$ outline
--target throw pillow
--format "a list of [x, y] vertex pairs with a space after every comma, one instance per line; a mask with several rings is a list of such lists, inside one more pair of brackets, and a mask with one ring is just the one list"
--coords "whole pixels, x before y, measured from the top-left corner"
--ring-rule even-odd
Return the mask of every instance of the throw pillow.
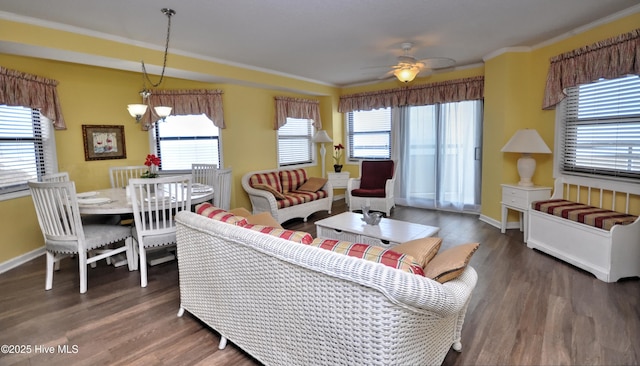
[[195, 207], [195, 212], [200, 215], [205, 216], [212, 219], [239, 226], [244, 226], [247, 224], [247, 220], [244, 217], [238, 216], [219, 208], [214, 206], [208, 202], [200, 204]]
[[326, 183], [329, 180], [325, 178], [311, 177], [297, 189], [299, 191], [316, 192], [322, 188]]
[[442, 238], [430, 237], [421, 238], [402, 243], [393, 247], [392, 250], [400, 253], [410, 255], [424, 268], [426, 264], [430, 262], [438, 252], [442, 243]]
[[274, 236], [289, 240], [298, 243], [306, 244], [310, 244], [313, 240], [312, 236], [308, 232], [288, 230], [280, 228], [258, 225], [248, 224], [243, 227], [252, 230], [257, 231]]
[[424, 276], [423, 267], [409, 255], [400, 253], [380, 247], [365, 244], [329, 239], [315, 238], [311, 244], [313, 246], [343, 254], [375, 262], [407, 272]]
[[241, 216], [247, 218], [247, 217], [252, 215], [252, 213], [250, 211], [243, 207], [240, 207], [236, 208], [229, 210], [229, 212], [237, 216]]
[[479, 246], [479, 243], [472, 243], [468, 244], [460, 245], [446, 250], [436, 255], [424, 268], [425, 277], [428, 277], [441, 283], [444, 283], [458, 277], [464, 270], [468, 264], [473, 254]]
[[245, 216], [249, 224], [266, 226], [273, 227], [280, 229], [282, 229], [282, 227], [278, 221], [268, 212], [263, 212], [253, 215]]
[[285, 196], [280, 192], [273, 188], [272, 186], [264, 184], [257, 184], [252, 187], [254, 188], [267, 191], [273, 194], [276, 199], [281, 200], [285, 198]]

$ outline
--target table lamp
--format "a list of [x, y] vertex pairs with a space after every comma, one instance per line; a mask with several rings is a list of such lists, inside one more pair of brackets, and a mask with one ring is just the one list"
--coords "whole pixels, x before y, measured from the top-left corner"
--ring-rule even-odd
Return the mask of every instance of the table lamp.
[[535, 129], [523, 129], [517, 131], [513, 136], [501, 150], [503, 152], [509, 152], [522, 153], [522, 157], [518, 159], [517, 167], [520, 178], [518, 185], [523, 186], [532, 186], [534, 185], [531, 179], [535, 171], [536, 165], [536, 160], [530, 155], [533, 153], [542, 153], [547, 154], [552, 152]]
[[326, 149], [324, 145], [326, 142], [331, 143], [332, 139], [330, 138], [325, 130], [320, 130], [318, 131], [317, 131], [312, 140], [315, 143], [320, 143], [321, 146], [320, 151], [322, 162], [322, 176], [324, 179], [325, 175], [325, 161]]

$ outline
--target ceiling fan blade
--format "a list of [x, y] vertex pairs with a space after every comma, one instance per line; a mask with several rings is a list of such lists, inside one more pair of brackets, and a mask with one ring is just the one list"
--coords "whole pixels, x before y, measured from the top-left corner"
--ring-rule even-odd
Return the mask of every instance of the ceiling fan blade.
[[395, 76], [394, 75], [395, 70], [393, 69], [391, 70], [390, 70], [386, 73], [378, 78], [379, 80], [388, 79]]
[[432, 58], [427, 58], [417, 61], [424, 65], [424, 68], [431, 69], [439, 69], [451, 67], [456, 64], [455, 60], [449, 58], [439, 57]]

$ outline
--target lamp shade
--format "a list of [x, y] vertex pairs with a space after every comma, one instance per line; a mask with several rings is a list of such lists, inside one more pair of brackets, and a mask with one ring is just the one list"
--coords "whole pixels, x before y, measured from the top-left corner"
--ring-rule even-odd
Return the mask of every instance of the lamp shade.
[[167, 117], [171, 114], [172, 108], [173, 107], [161, 106], [156, 106], [158, 107], [154, 107], [155, 112], [159, 118], [165, 118]]
[[319, 130], [314, 136], [312, 140], [315, 143], [323, 143], [332, 142], [332, 139], [330, 138], [325, 130]]
[[503, 152], [528, 153], [543, 153], [547, 154], [552, 152], [535, 129], [520, 129], [513, 136], [501, 150]]
[[147, 107], [147, 105], [143, 104], [129, 104], [128, 106], [128, 110], [131, 116], [137, 118], [139, 118], [146, 113]]
[[419, 71], [419, 68], [415, 66], [408, 66], [396, 70], [394, 71], [394, 75], [396, 76], [399, 81], [407, 83], [408, 82], [412, 81], [417, 75]]

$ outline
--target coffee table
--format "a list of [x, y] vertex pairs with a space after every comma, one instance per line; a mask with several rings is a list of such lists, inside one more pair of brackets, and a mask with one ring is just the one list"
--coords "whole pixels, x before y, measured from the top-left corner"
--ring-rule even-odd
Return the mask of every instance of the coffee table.
[[363, 215], [351, 212], [345, 212], [340, 214], [316, 221], [317, 237], [329, 239], [334, 239], [380, 246], [388, 248], [407, 241], [420, 238], [433, 236], [437, 234], [440, 228], [436, 227], [412, 223], [386, 218], [382, 218], [378, 225], [367, 225], [362, 219]]

